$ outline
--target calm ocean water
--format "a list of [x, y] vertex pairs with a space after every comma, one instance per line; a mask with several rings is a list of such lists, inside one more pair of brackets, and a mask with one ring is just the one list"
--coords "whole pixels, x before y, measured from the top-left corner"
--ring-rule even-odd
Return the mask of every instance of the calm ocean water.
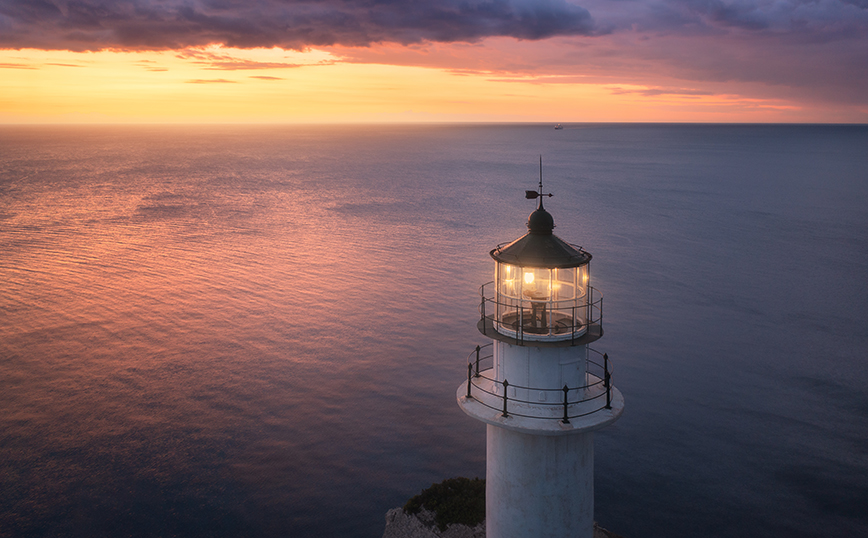
[[596, 518], [602, 525], [629, 538], [868, 535], [868, 290], [868, 126], [570, 125], [558, 132], [549, 125], [485, 126], [111, 127], [0, 127], [0, 536], [259, 536], [373, 538], [382, 535], [385, 512], [431, 484], [453, 476], [484, 476], [484, 427], [459, 411], [453, 396], [464, 375], [465, 356], [484, 339], [476, 330], [478, 286], [492, 278], [491, 247], [520, 236], [533, 205], [521, 191], [535, 186], [540, 153], [558, 235], [592, 252], [592, 280], [605, 296], [605, 337], [594, 345], [611, 356], [627, 408], [620, 422], [596, 435]]

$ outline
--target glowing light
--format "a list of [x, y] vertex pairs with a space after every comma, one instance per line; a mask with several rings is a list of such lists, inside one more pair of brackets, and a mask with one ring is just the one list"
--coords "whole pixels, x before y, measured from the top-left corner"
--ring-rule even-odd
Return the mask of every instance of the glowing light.
[[526, 284], [532, 284], [534, 281], [534, 274], [531, 272], [526, 272], [524, 275], [524, 280]]

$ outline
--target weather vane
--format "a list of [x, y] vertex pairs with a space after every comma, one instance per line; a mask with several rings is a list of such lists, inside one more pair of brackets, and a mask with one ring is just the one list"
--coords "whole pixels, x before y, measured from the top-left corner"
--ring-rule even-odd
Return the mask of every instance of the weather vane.
[[[554, 195], [551, 193], [543, 193], [542, 168], [542, 158], [540, 154], [540, 163], [539, 186], [539, 191], [526, 190], [526, 199], [534, 199], [544, 197], [546, 196], [551, 197]], [[543, 202], [540, 200], [540, 204]]]

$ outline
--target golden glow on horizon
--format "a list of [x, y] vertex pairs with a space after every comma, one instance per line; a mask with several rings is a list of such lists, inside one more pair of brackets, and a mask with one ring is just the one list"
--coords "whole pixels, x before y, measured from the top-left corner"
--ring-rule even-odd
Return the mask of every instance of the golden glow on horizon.
[[65, 51], [0, 50], [0, 123], [235, 122], [325, 122], [534, 121], [568, 122], [625, 121], [787, 121], [799, 108], [785, 102], [771, 102], [734, 95], [655, 95], [652, 88], [636, 85], [565, 82], [553, 77], [532, 77], [380, 64], [344, 62], [337, 54], [315, 50], [300, 52], [271, 49], [242, 50], [217, 47], [172, 51], [74, 53]]

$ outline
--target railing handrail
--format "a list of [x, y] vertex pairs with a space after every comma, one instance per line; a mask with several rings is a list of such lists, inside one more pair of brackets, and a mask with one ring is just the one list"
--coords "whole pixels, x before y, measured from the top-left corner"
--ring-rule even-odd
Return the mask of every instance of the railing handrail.
[[[496, 291], [487, 296], [485, 292], [486, 288], [496, 282], [490, 281], [483, 284], [479, 287], [481, 299], [500, 305], [511, 306], [516, 306], [509, 304], [500, 302], [495, 298]], [[595, 287], [588, 285], [587, 288], [589, 291], [589, 299], [586, 305], [592, 305], [601, 304], [603, 299], [602, 293]], [[579, 299], [561, 299], [557, 300], [549, 299], [533, 299], [520, 297], [516, 297], [512, 300], [523, 302], [552, 303], [567, 302], [574, 302]], [[596, 301], [594, 298], [596, 295]]]
[[[606, 380], [602, 377], [600, 377], [593, 373], [589, 372], [593, 376], [598, 378], [598, 380], [588, 384], [576, 387], [568, 387], [568, 391], [581, 390], [585, 390], [603, 384]], [[517, 389], [542, 392], [562, 392], [563, 388], [545, 388], [529, 387], [511, 384], [510, 387]], [[493, 370], [493, 368], [487, 368], [474, 375], [474, 378], [481, 378], [496, 383], [500, 383], [494, 378], [483, 375], [481, 372], [487, 372]], [[604, 367], [600, 364], [590, 360], [586, 361], [588, 362], [602, 368]]]
[[[496, 291], [486, 294], [486, 287], [496, 282], [490, 281], [480, 285], [480, 304], [479, 309], [480, 319], [484, 322], [489, 319], [497, 332], [504, 330], [515, 333], [515, 338], [523, 344], [526, 337], [532, 340], [546, 339], [554, 337], [561, 340], [570, 338], [575, 342], [576, 338], [585, 333], [590, 325], [602, 327], [603, 311], [603, 294], [593, 286], [587, 285], [586, 303], [580, 304], [575, 304], [580, 299], [542, 300], [535, 300], [521, 297], [510, 298], [510, 302], [502, 302]], [[563, 312], [569, 310], [570, 325], [557, 328], [553, 316], [550, 320], [551, 324], [542, 328], [549, 330], [548, 334], [526, 329], [525, 324], [525, 317], [526, 307], [533, 309], [535, 304], [550, 305], [550, 312]], [[501, 309], [513, 312], [517, 319], [514, 329], [503, 325], [514, 323], [504, 321], [501, 316]], [[485, 308], [487, 303], [494, 304], [494, 313], [488, 313]], [[576, 315], [581, 311], [586, 309], [585, 316]]]
[[[602, 410], [611, 408], [611, 394], [612, 386], [611, 382], [612, 370], [608, 355], [591, 348], [586, 349], [603, 357], [603, 365], [590, 358], [586, 358], [586, 364], [602, 369], [601, 376], [586, 369], [586, 373], [595, 378], [593, 382], [578, 387], [548, 388], [537, 388], [510, 384], [506, 379], [501, 381], [483, 374], [493, 370], [493, 354], [481, 355], [482, 350], [491, 347], [492, 342], [481, 346], [477, 346], [468, 356], [467, 397], [475, 400], [482, 405], [494, 410], [501, 410], [472, 395], [473, 389], [497, 398], [502, 404], [503, 416], [515, 415], [526, 418], [543, 419], [551, 419], [555, 417], [529, 415], [512, 412], [508, 412], [508, 402], [544, 407], [564, 407], [564, 413], [561, 420], [569, 424], [569, 419], [582, 417]], [[507, 388], [539, 392], [564, 392], [564, 398], [562, 402], [535, 401], [525, 400], [508, 396]], [[571, 415], [567, 412], [570, 407], [601, 399], [605, 397], [605, 404], [601, 406], [582, 413]], [[576, 391], [585, 394], [588, 389], [602, 385], [604, 390], [595, 394], [576, 400], [569, 400], [569, 392]], [[503, 390], [502, 396], [473, 381], [477, 379], [488, 381], [494, 386], [500, 385]], [[492, 359], [492, 366], [480, 369], [480, 363]]]
[[[493, 343], [488, 343], [475, 348], [468, 356], [468, 363], [476, 364], [489, 359], [493, 359], [493, 354], [488, 354], [484, 356], [479, 355], [482, 349], [492, 347]], [[601, 369], [603, 376], [608, 372], [610, 378], [613, 370], [606, 362], [606, 358], [603, 365], [593, 359], [587, 358], [585, 363], [594, 365]], [[511, 387], [524, 390], [539, 391], [561, 392], [563, 388], [547, 388], [527, 387], [518, 385], [510, 384]], [[595, 377], [599, 379], [593, 383], [575, 387], [569, 387], [569, 391], [590, 388], [596, 386], [605, 381], [604, 377], [600, 377], [589, 371]], [[492, 370], [494, 366], [478, 370], [474, 377], [479, 377], [497, 383], [496, 379], [484, 376], [480, 373]], [[589, 347], [586, 350], [597, 354], [602, 358], [608, 355]]]

